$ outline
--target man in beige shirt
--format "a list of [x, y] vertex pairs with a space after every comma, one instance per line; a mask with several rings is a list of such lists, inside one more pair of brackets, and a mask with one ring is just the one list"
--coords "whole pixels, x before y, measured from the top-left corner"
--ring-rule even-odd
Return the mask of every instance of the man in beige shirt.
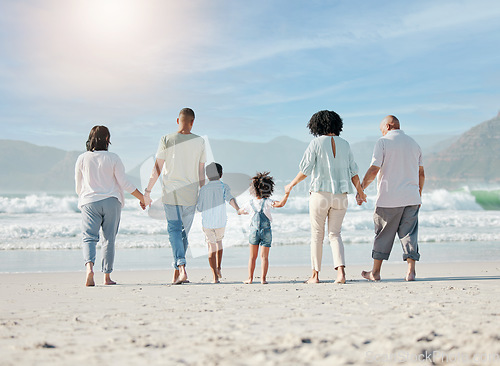
[[147, 206], [151, 203], [150, 192], [162, 172], [163, 187], [162, 198], [167, 220], [167, 227], [174, 258], [174, 268], [173, 285], [188, 282], [186, 268], [186, 253], [188, 246], [188, 235], [194, 218], [199, 188], [203, 186], [205, 181], [204, 167], [206, 162], [205, 143], [203, 138], [191, 133], [195, 117], [194, 111], [189, 108], [183, 108], [177, 119], [178, 128], [177, 132], [163, 136], [160, 141], [155, 163], [145, 195], [145, 202]]

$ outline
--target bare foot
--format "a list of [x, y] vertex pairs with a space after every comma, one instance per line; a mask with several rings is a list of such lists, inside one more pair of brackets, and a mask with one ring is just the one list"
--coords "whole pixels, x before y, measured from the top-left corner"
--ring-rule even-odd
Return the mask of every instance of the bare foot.
[[334, 283], [339, 284], [345, 284], [346, 282], [346, 280], [344, 276], [340, 277], [338, 277]]
[[267, 284], [269, 283], [265, 280], [263, 280], [262, 279], [261, 284]]
[[254, 279], [248, 279], [242, 282], [245, 284], [252, 284], [253, 280]]
[[318, 278], [310, 277], [309, 279], [304, 282], [304, 283], [309, 284], [321, 283], [320, 282]]
[[214, 279], [212, 283], [217, 284], [221, 282], [217, 279]]
[[370, 281], [379, 281], [381, 280], [380, 275], [375, 275], [371, 272], [373, 271], [362, 271], [361, 276], [362, 274], [362, 277]]
[[110, 274], [111, 273], [106, 273], [104, 276], [104, 285], [116, 285], [116, 282], [112, 280], [111, 281]]
[[92, 270], [91, 272], [87, 272], [86, 282], [86, 286], [88, 287], [95, 286], [94, 276], [94, 272]]
[[172, 283], [175, 285], [176, 285], [189, 282], [185, 273], [180, 273], [176, 280]]
[[416, 273], [414, 270], [413, 272], [409, 272], [406, 276], [405, 281], [415, 281], [416, 277]]

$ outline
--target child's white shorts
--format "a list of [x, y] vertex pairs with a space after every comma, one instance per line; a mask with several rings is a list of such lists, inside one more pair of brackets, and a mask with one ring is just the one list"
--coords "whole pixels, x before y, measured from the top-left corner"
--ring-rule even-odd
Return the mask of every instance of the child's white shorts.
[[205, 234], [206, 242], [215, 244], [216, 243], [224, 238], [225, 228], [226, 227], [222, 227], [222, 228], [211, 229], [207, 228], [203, 228], [203, 230]]

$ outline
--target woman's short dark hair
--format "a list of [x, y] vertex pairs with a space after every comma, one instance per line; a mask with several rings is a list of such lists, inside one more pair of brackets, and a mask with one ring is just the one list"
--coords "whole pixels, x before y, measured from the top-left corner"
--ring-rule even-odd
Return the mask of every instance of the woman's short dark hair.
[[274, 184], [273, 177], [269, 176], [270, 172], [265, 172], [263, 173], [257, 173], [252, 179], [252, 183], [250, 189], [252, 194], [253, 194], [257, 197], [263, 198], [267, 198], [271, 196], [273, 192], [275, 183]]
[[208, 164], [206, 168], [206, 174], [208, 178], [210, 181], [217, 180], [221, 178], [222, 178], [223, 173], [223, 169], [221, 165], [217, 163], [213, 162], [209, 164]]
[[320, 136], [325, 135], [332, 134], [339, 136], [342, 130], [343, 126], [343, 122], [341, 117], [334, 111], [323, 110], [314, 114], [311, 118], [307, 126], [309, 129], [311, 134], [315, 136]]
[[86, 145], [87, 151], [107, 151], [110, 143], [110, 132], [106, 126], [95, 126], [91, 129]]

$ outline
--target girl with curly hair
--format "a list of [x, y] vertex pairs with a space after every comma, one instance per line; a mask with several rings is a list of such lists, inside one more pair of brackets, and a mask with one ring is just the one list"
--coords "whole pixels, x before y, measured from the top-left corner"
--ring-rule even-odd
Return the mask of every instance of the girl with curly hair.
[[250, 230], [249, 240], [250, 246], [250, 255], [248, 267], [249, 277], [244, 283], [250, 285], [253, 281], [253, 276], [255, 268], [255, 264], [260, 246], [262, 247], [261, 254], [261, 264], [262, 270], [261, 283], [266, 284], [268, 283], [266, 278], [269, 264], [268, 258], [272, 240], [271, 221], [272, 223], [271, 208], [283, 207], [287, 200], [289, 194], [285, 194], [284, 198], [280, 201], [274, 201], [270, 199], [273, 192], [275, 184], [268, 171], [263, 173], [257, 173], [252, 179], [250, 190], [251, 194], [255, 197], [245, 204], [238, 212], [240, 214], [246, 214], [253, 213]]

